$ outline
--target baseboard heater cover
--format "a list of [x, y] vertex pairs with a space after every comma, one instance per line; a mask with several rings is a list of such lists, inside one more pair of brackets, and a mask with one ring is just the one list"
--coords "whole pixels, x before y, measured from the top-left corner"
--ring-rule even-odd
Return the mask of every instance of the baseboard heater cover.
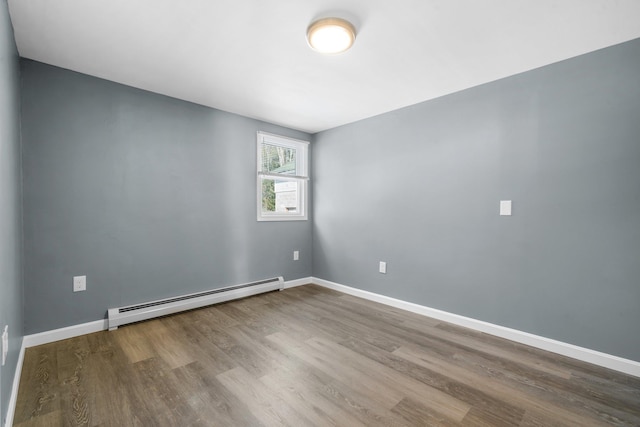
[[206, 291], [179, 296], [158, 300], [127, 306], [108, 309], [108, 330], [114, 330], [123, 325], [179, 312], [202, 307], [235, 299], [242, 298], [267, 292], [284, 289], [284, 280], [282, 276], [273, 278], [242, 284]]

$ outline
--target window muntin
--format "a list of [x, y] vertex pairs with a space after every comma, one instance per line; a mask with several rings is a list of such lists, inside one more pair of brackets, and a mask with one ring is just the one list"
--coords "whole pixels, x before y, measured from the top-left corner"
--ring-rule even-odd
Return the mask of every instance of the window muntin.
[[274, 135], [258, 131], [257, 191], [258, 195], [258, 221], [307, 220], [308, 157], [308, 142]]

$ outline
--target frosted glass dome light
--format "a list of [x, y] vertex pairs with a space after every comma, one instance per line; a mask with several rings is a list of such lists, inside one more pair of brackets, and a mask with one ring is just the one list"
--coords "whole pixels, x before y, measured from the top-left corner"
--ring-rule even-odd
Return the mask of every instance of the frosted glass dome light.
[[347, 21], [339, 18], [325, 18], [314, 22], [307, 28], [307, 39], [311, 48], [321, 53], [330, 54], [336, 54], [341, 53], [349, 49], [353, 44], [355, 40], [355, 29], [353, 25]]

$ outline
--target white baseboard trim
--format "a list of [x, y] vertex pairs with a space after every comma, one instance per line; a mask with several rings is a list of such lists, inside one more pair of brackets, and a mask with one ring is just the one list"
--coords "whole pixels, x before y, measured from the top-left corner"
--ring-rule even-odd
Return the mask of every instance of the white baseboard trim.
[[640, 377], [640, 362], [635, 361], [589, 349], [498, 325], [424, 306], [347, 286], [318, 278], [312, 277], [312, 283], [317, 285], [362, 298], [398, 308], [482, 332], [562, 355], [638, 377]]
[[304, 285], [312, 283], [313, 278], [311, 277], [305, 277], [307, 278], [303, 278], [287, 281], [285, 282], [284, 287], [286, 289], [290, 288]]
[[[105, 319], [62, 328], [29, 335], [23, 337], [23, 346], [27, 348], [75, 337], [108, 329], [108, 321]], [[284, 288], [286, 289], [312, 283], [312, 277], [307, 277], [284, 282]]]
[[13, 422], [14, 418], [21, 375], [24, 360], [25, 350], [24, 341], [24, 337], [20, 350], [17, 362], [16, 369], [13, 382], [9, 401], [8, 406], [5, 427], [9, 427], [13, 426]]
[[[640, 362], [627, 359], [578, 346], [494, 324], [405, 301], [366, 291], [314, 277], [308, 277], [285, 282], [285, 289], [303, 285], [311, 283], [341, 292], [401, 309], [458, 325], [548, 351], [618, 371], [640, 378]], [[23, 349], [108, 329], [107, 319], [95, 321], [25, 336], [23, 340], [19, 363], [21, 370], [22, 359], [25, 353]], [[14, 385], [16, 392], [19, 382], [19, 377]]]
[[[27, 348], [75, 337], [108, 329], [108, 320], [104, 319], [58, 329], [46, 331], [39, 333], [28, 335], [23, 338], [23, 347]], [[284, 288], [286, 289], [312, 283], [312, 277], [307, 277], [284, 282]]]
[[[5, 427], [9, 427], [13, 425], [18, 391], [26, 348], [37, 346], [75, 337], [108, 329], [108, 320], [104, 319], [81, 324], [24, 336], [22, 342], [15, 373], [8, 408]], [[312, 277], [307, 277], [284, 282], [284, 288], [286, 289], [312, 283]]]
[[108, 329], [108, 323], [106, 319], [86, 323], [38, 333], [25, 336], [23, 340], [23, 346], [27, 348], [62, 340], [100, 331]]

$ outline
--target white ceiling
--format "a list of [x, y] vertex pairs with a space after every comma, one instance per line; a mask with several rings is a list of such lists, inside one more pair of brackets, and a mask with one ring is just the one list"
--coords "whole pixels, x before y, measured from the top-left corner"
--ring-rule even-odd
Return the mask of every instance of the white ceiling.
[[[19, 53], [23, 57], [181, 99], [313, 133], [440, 96], [619, 43], [640, 37], [640, 0], [221, 0], [8, 0]], [[357, 27], [357, 39], [352, 50], [337, 56], [322, 56], [306, 46], [305, 29], [315, 19], [329, 16], [345, 17]]]

